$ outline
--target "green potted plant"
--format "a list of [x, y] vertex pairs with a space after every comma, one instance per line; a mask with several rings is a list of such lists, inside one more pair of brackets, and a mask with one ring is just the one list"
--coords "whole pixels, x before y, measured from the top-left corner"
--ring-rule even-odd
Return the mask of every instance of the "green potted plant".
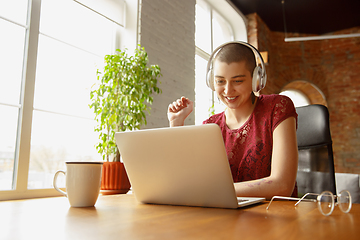
[[90, 94], [91, 104], [88, 106], [94, 111], [97, 124], [95, 131], [99, 133], [99, 142], [96, 146], [97, 151], [102, 155], [104, 161], [101, 189], [103, 193], [126, 193], [130, 188], [130, 184], [122, 162], [120, 162], [120, 154], [115, 142], [115, 132], [136, 130], [147, 123], [146, 118], [146, 114], [152, 108], [149, 106], [153, 101], [153, 93], [162, 93], [158, 85], [158, 79], [161, 75], [161, 71], [158, 65], [148, 65], [148, 56], [144, 48], [139, 45], [139, 48], [135, 49], [133, 56], [130, 56], [124, 51], [117, 49], [115, 54], [105, 56], [105, 66], [102, 72], [97, 71], [97, 82], [92, 88]]

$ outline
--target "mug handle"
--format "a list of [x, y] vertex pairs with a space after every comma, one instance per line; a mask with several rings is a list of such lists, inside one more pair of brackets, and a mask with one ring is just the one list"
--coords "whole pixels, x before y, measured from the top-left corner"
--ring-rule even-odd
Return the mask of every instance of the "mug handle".
[[56, 172], [54, 176], [53, 183], [54, 188], [59, 192], [63, 194], [63, 195], [67, 197], [67, 193], [58, 188], [56, 182], [57, 182], [57, 178], [60, 173], [63, 173], [65, 176], [66, 174], [64, 171], [60, 170]]

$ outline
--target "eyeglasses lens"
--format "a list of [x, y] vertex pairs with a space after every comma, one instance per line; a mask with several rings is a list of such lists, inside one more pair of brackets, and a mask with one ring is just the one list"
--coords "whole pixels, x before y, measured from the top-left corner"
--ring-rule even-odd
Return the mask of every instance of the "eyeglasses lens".
[[347, 191], [341, 191], [339, 195], [338, 196], [338, 201], [339, 207], [342, 212], [347, 213], [349, 212], [352, 206], [351, 196], [349, 192]]
[[334, 208], [334, 200], [333, 195], [329, 192], [325, 192], [318, 196], [318, 202], [319, 210], [320, 210], [322, 214], [326, 216], [331, 214]]

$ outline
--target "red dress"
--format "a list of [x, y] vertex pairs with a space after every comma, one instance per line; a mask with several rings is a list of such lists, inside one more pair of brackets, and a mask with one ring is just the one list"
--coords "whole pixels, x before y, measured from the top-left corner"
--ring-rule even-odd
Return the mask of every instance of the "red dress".
[[[271, 162], [273, 142], [273, 131], [281, 122], [290, 117], [295, 117], [297, 122], [297, 114], [292, 101], [288, 97], [280, 95], [261, 95], [258, 99], [253, 112], [243, 126], [238, 129], [232, 130], [227, 127], [226, 122], [226, 117], [224, 112], [212, 116], [202, 124], [215, 123], [219, 125], [221, 129], [231, 170], [234, 182], [240, 182], [264, 178], [269, 176], [271, 171]], [[291, 196], [297, 197], [297, 186]]]

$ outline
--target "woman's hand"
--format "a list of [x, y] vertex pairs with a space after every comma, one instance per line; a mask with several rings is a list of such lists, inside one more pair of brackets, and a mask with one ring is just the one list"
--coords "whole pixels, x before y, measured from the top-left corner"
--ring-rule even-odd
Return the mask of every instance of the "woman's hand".
[[169, 105], [167, 114], [169, 122], [170, 127], [179, 126], [183, 126], [185, 121], [185, 120], [193, 110], [193, 102], [187, 98], [183, 97], [179, 98], [181, 99], [178, 99]]

